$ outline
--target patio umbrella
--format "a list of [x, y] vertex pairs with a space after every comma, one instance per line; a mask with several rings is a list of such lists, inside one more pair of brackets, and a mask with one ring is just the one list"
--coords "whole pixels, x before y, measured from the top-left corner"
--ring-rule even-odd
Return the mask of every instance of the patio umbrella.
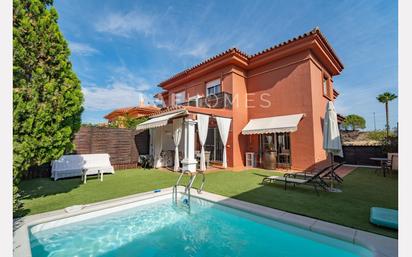
[[340, 191], [333, 188], [334, 174], [333, 168], [334, 158], [335, 155], [343, 157], [343, 154], [339, 129], [337, 120], [337, 116], [332, 100], [327, 103], [324, 119], [323, 136], [324, 134], [323, 143], [323, 147], [326, 152], [330, 154], [331, 159], [332, 171], [331, 175], [332, 175], [330, 192], [336, 192]]

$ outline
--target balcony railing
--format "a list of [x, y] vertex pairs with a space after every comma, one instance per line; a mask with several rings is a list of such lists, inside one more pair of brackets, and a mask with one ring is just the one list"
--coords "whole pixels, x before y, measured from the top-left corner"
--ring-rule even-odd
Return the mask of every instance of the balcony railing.
[[232, 109], [232, 95], [229, 93], [225, 92], [221, 92], [216, 94], [191, 100], [182, 104], [182, 105], [187, 106], [192, 106], [204, 108], [221, 109]]

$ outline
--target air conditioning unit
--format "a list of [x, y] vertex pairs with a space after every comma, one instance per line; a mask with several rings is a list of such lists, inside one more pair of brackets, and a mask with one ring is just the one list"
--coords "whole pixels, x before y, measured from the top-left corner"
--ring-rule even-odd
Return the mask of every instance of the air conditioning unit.
[[251, 167], [256, 167], [256, 154], [253, 152], [246, 152], [245, 155], [246, 162], [246, 166]]

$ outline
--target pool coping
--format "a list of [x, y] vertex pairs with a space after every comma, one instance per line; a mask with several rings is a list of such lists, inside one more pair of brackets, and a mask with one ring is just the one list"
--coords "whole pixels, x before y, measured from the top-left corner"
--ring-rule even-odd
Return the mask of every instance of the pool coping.
[[[191, 190], [191, 195], [200, 198], [227, 206], [233, 208], [245, 211], [311, 231], [336, 238], [362, 246], [372, 251], [375, 257], [393, 257], [398, 256], [398, 240], [364, 231], [299, 215], [280, 210], [227, 197], [204, 191], [200, 194], [195, 190]], [[13, 220], [13, 256], [18, 257], [31, 257], [31, 251], [29, 237], [28, 228], [34, 225], [79, 215], [119, 206], [170, 194], [172, 193], [172, 187], [161, 189], [159, 193], [152, 191], [104, 201], [43, 213], [27, 216]]]

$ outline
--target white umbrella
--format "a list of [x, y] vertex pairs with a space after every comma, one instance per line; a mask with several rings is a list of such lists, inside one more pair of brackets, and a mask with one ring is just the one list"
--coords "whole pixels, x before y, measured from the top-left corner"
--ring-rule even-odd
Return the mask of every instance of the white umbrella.
[[332, 101], [328, 101], [326, 108], [326, 111], [324, 119], [324, 123], [323, 132], [324, 136], [323, 145], [324, 150], [331, 155], [332, 171], [331, 176], [332, 174], [331, 186], [330, 191], [334, 192], [339, 191], [334, 189], [333, 190], [334, 173], [333, 169], [334, 155], [338, 156], [343, 157], [343, 154], [339, 129], [337, 119], [337, 115]]

